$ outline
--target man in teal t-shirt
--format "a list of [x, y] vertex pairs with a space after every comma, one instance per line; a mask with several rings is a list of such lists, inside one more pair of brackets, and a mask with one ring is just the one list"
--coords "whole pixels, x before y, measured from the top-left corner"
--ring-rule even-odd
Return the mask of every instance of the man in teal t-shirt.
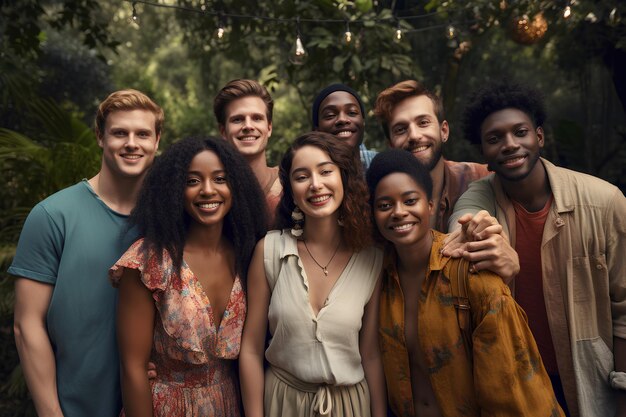
[[157, 151], [163, 122], [163, 110], [143, 93], [135, 90], [122, 90], [111, 94], [98, 108], [95, 126], [98, 143], [103, 152], [101, 169], [96, 176], [58, 192], [36, 205], [28, 216], [20, 237], [15, 258], [8, 272], [17, 276], [14, 323], [15, 337], [22, 368], [39, 416], [62, 416], [117, 417], [121, 409], [121, 397], [119, 381], [119, 363], [115, 333], [116, 291], [109, 285], [107, 271], [131, 244], [135, 234], [126, 231], [126, 218], [134, 206], [140, 187]]

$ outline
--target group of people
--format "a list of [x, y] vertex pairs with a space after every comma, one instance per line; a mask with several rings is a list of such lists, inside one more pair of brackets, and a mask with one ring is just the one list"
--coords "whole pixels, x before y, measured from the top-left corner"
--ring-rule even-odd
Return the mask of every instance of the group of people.
[[383, 126], [390, 148], [377, 154], [364, 146], [365, 107], [357, 91], [336, 83], [321, 91], [312, 103], [312, 130], [293, 140], [278, 167], [268, 166], [265, 150], [272, 132], [273, 99], [257, 81], [240, 79], [229, 82], [215, 97], [214, 110], [221, 137], [188, 137], [175, 142], [156, 159], [164, 118], [162, 108], [136, 89], [116, 91], [99, 105], [94, 128], [103, 156], [99, 174], [42, 200], [28, 216], [9, 272], [17, 277], [14, 330], [22, 367], [39, 416], [270, 416], [376, 417], [381, 416], [626, 416], [626, 224], [626, 199], [619, 189], [599, 179], [556, 166], [539, 155], [545, 139], [543, 101], [534, 90], [512, 83], [491, 84], [470, 96], [462, 123], [468, 140], [479, 145], [487, 165], [444, 160], [441, 150], [450, 133], [440, 98], [414, 79], [397, 83], [378, 94], [373, 111]]

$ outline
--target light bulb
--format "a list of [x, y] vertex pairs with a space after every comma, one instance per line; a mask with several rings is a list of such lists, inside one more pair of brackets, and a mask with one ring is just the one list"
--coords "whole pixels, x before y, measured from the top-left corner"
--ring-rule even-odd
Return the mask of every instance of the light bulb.
[[396, 40], [398, 40], [398, 41], [402, 39], [402, 32], [400, 28], [398, 28], [395, 33]]
[[224, 35], [225, 30], [221, 25], [217, 30], [217, 35], [218, 39], [222, 39]]
[[456, 30], [452, 24], [451, 24], [447, 26], [446, 35], [448, 39], [452, 39], [454, 38], [456, 34]]
[[300, 35], [298, 35], [296, 39], [296, 42], [295, 55], [299, 57], [304, 56], [306, 53], [301, 40]]
[[572, 10], [571, 12], [571, 7], [568, 5], [567, 5], [564, 10], [563, 14], [563, 18], [566, 19], [567, 19], [571, 16]]

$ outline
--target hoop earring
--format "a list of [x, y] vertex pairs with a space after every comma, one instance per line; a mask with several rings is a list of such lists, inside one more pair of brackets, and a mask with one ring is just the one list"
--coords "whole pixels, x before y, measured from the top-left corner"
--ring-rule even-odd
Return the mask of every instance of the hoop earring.
[[295, 237], [299, 237], [302, 236], [303, 232], [302, 224], [304, 223], [304, 214], [298, 206], [295, 206], [292, 212], [291, 217], [294, 223], [294, 225], [291, 230], [291, 234]]

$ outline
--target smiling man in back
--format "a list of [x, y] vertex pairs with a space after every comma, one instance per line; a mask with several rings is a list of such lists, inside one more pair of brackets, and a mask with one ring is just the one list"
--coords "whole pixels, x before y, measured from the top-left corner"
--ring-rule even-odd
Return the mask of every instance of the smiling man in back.
[[101, 170], [93, 177], [58, 192], [36, 205], [28, 216], [21, 234], [14, 260], [8, 272], [16, 276], [14, 327], [16, 343], [26, 381], [39, 416], [92, 417], [117, 417], [122, 407], [120, 386], [119, 361], [115, 332], [117, 293], [108, 283], [108, 270], [133, 242], [135, 236], [132, 232], [126, 233], [126, 220], [134, 206], [143, 180], [157, 152], [164, 117], [162, 109], [143, 93], [135, 90], [122, 90], [113, 93], [100, 104], [96, 115], [95, 128], [98, 144], [102, 150]]

